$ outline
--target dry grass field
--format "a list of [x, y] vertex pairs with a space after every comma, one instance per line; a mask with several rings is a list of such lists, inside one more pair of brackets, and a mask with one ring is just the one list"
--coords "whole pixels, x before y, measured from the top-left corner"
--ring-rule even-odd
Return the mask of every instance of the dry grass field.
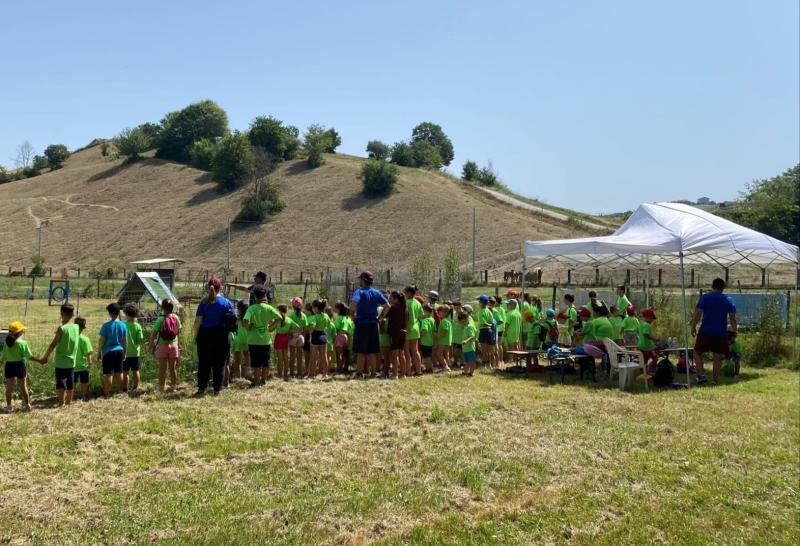
[[[273, 268], [361, 265], [407, 266], [419, 255], [438, 257], [451, 245], [458, 245], [465, 259], [471, 255], [472, 209], [477, 208], [479, 231], [477, 255], [483, 269], [517, 260], [524, 238], [552, 238], [583, 234], [578, 227], [504, 204], [481, 191], [443, 175], [422, 170], [402, 168], [397, 191], [386, 199], [365, 199], [360, 195], [361, 185], [358, 175], [362, 159], [331, 154], [324, 165], [310, 171], [301, 160], [287, 162], [274, 174], [288, 207], [271, 222], [260, 226], [234, 225], [232, 250], [233, 268], [251, 269], [249, 264], [269, 262]], [[129, 165], [103, 158], [97, 145], [75, 153], [62, 169], [41, 176], [0, 186], [0, 229], [15, 236], [0, 239], [0, 264], [10, 266], [28, 265], [37, 248], [36, 226], [44, 219], [50, 220], [43, 236], [42, 253], [51, 267], [115, 263], [159, 256], [178, 257], [199, 267], [214, 268], [225, 264], [228, 219], [236, 215], [243, 191], [220, 196], [210, 174], [183, 165], [151, 158]]]

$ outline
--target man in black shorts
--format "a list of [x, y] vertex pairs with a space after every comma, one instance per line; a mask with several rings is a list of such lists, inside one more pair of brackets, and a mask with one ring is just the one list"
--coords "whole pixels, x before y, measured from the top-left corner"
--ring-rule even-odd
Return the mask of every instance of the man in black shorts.
[[[732, 298], [723, 294], [725, 283], [723, 279], [717, 278], [712, 281], [712, 291], [704, 293], [700, 298], [695, 309], [690, 326], [692, 335], [696, 337], [694, 349], [694, 360], [697, 367], [697, 383], [703, 383], [707, 381], [704, 368], [703, 352], [711, 352], [713, 356], [713, 368], [712, 383], [718, 384], [722, 360], [729, 354], [728, 323], [730, 321], [730, 331], [737, 332], [736, 309]], [[699, 331], [696, 324], [702, 320]]]
[[379, 326], [378, 307], [384, 306], [384, 315], [388, 312], [387, 299], [381, 292], [372, 287], [374, 277], [370, 271], [363, 271], [359, 277], [360, 287], [353, 292], [350, 305], [351, 311], [355, 319], [355, 326], [353, 342], [353, 350], [356, 354], [356, 373], [354, 377], [359, 378], [363, 377], [366, 363], [366, 371], [373, 371], [377, 369], [377, 356], [380, 351], [379, 336]]

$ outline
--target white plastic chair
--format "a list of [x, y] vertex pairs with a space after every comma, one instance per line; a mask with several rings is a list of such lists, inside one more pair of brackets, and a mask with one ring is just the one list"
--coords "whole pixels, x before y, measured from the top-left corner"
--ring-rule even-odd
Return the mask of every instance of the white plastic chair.
[[619, 386], [620, 390], [624, 390], [626, 386], [633, 385], [634, 370], [641, 369], [644, 375], [645, 389], [648, 392], [648, 379], [644, 356], [641, 351], [622, 348], [609, 338], [604, 338], [603, 342], [609, 357], [610, 367], [610, 378], [613, 378], [613, 373], [616, 367], [619, 377]]

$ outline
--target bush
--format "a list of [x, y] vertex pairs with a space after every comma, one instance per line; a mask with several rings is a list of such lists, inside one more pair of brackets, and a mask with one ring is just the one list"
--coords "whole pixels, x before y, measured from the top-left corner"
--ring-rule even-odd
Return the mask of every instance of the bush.
[[437, 170], [442, 168], [442, 160], [438, 149], [428, 141], [424, 140], [419, 140], [411, 143], [411, 148], [414, 162], [413, 166]]
[[243, 183], [251, 171], [252, 165], [252, 149], [248, 136], [236, 131], [221, 140], [217, 146], [211, 163], [215, 181], [219, 184], [219, 189], [225, 191], [235, 189]]
[[389, 146], [382, 142], [378, 140], [373, 140], [368, 142], [366, 149], [370, 158], [373, 158], [383, 160], [387, 159], [390, 155], [390, 150]]
[[748, 364], [766, 366], [778, 364], [783, 359], [791, 355], [791, 348], [784, 343], [784, 331], [777, 298], [765, 298], [759, 320], [756, 328], [757, 334], [746, 337], [743, 344], [744, 358]]
[[409, 144], [404, 142], [398, 142], [393, 145], [391, 149], [391, 162], [398, 165], [403, 166], [412, 167], [416, 166], [413, 150]]
[[495, 186], [499, 184], [499, 180], [491, 164], [490, 164], [480, 169], [475, 178], [478, 183], [483, 186]]
[[61, 168], [64, 162], [70, 155], [66, 146], [62, 144], [54, 144], [49, 146], [44, 150], [44, 154], [52, 169], [56, 169]]
[[375, 197], [388, 195], [393, 191], [396, 184], [399, 170], [395, 165], [378, 159], [369, 159], [362, 164], [360, 176], [363, 184], [363, 192], [366, 197]]
[[323, 126], [316, 124], [312, 124], [307, 130], [304, 136], [304, 147], [307, 153], [307, 165], [312, 168], [321, 166], [324, 162], [323, 152], [331, 148], [331, 135]]
[[284, 126], [282, 121], [271, 116], [258, 116], [251, 124], [248, 132], [248, 136], [253, 146], [262, 148], [268, 153], [278, 158], [286, 160], [293, 159], [300, 147], [299, 130], [293, 126]]
[[33, 158], [31, 167], [29, 168], [32, 173], [27, 176], [38, 176], [41, 172], [43, 170], [49, 167], [49, 163], [47, 158], [36, 154]]
[[189, 150], [190, 162], [193, 167], [207, 171], [212, 171], [212, 163], [216, 147], [216, 141], [204, 138], [196, 141], [192, 144]]
[[454, 157], [454, 149], [452, 143], [449, 138], [444, 132], [441, 126], [430, 122], [424, 122], [417, 125], [412, 132], [412, 143], [420, 141], [426, 141], [436, 147], [439, 152], [441, 163], [446, 166], [450, 164]]
[[7, 171], [1, 164], [0, 167], [0, 184], [11, 182], [13, 178], [12, 174]]
[[147, 122], [138, 126], [145, 134], [148, 138], [150, 142], [151, 148], [156, 147], [158, 143], [161, 136], [162, 130], [162, 126], [157, 123]]
[[[211, 100], [204, 100], [190, 105], [179, 111], [168, 113], [161, 121], [162, 129], [159, 136], [157, 156], [163, 158], [184, 162], [189, 162], [189, 149], [193, 142], [202, 138], [214, 139], [226, 136], [228, 132], [228, 118], [224, 110]], [[142, 134], [146, 133], [139, 128]]]
[[150, 149], [151, 144], [146, 134], [139, 126], [135, 128], [125, 128], [115, 137], [114, 142], [119, 154], [126, 157], [129, 162], [139, 160], [141, 154]]
[[476, 178], [479, 173], [479, 168], [476, 162], [469, 160], [464, 163], [462, 170], [462, 179], [466, 181], [472, 181]]
[[279, 197], [278, 187], [273, 181], [268, 178], [255, 178], [248, 193], [242, 201], [241, 209], [236, 218], [237, 221], [256, 222], [264, 222], [285, 208], [285, 204]]
[[337, 131], [333, 128], [326, 130], [328, 141], [328, 145], [324, 151], [327, 153], [335, 153], [336, 148], [340, 146], [342, 141], [340, 136]]
[[30, 257], [33, 264], [30, 273], [31, 276], [41, 276], [45, 275], [45, 270], [44, 265], [45, 261], [44, 257], [37, 255]]

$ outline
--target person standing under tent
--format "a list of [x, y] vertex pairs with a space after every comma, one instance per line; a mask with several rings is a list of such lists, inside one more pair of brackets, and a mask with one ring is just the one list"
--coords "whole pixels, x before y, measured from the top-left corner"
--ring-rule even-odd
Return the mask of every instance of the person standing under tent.
[[214, 396], [218, 394], [222, 386], [224, 367], [230, 353], [230, 344], [225, 315], [235, 317], [234, 308], [230, 301], [221, 294], [221, 282], [219, 278], [213, 276], [208, 282], [208, 292], [206, 297], [202, 299], [197, 309], [193, 332], [197, 348], [198, 362], [198, 389], [194, 396], [201, 396], [205, 393], [211, 376], [213, 375], [213, 390]]
[[[728, 338], [728, 331], [737, 332], [736, 307], [731, 297], [724, 294], [725, 282], [722, 278], [715, 278], [712, 282], [712, 291], [702, 294], [696, 306], [690, 325], [692, 336], [696, 337], [694, 348], [694, 358], [697, 369], [697, 383], [705, 383], [707, 379], [704, 368], [704, 360], [703, 353], [711, 352], [713, 361], [712, 383], [716, 385], [719, 381], [720, 370], [723, 359], [728, 356], [730, 349]], [[699, 333], [697, 329], [698, 321], [700, 324]]]
[[[359, 277], [359, 288], [353, 292], [350, 305], [352, 314], [355, 318], [355, 324], [353, 349], [356, 354], [356, 378], [361, 378], [366, 371], [371, 372], [376, 370], [377, 364], [377, 356], [380, 351], [379, 334], [379, 320], [383, 318], [389, 309], [387, 298], [379, 291], [372, 287], [373, 281], [373, 274], [368, 271], [363, 271]], [[378, 314], [378, 309], [381, 305], [383, 307], [380, 318]]]
[[629, 299], [626, 294], [626, 288], [624, 284], [617, 286], [616, 291], [618, 298], [616, 303], [616, 307], [620, 312], [624, 312], [628, 307], [631, 303]]

